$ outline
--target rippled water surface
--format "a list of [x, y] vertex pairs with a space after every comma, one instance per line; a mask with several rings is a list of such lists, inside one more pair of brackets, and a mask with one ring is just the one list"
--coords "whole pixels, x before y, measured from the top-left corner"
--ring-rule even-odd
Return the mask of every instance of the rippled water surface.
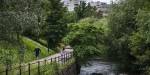
[[116, 75], [116, 65], [110, 62], [106, 62], [99, 60], [92, 60], [90, 61], [89, 61], [84, 65], [81, 67], [81, 71], [79, 75]]

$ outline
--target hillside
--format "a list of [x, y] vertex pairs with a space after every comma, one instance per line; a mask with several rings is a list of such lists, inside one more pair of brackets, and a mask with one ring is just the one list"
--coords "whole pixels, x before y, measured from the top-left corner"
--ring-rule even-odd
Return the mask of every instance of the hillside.
[[[10, 62], [8, 63], [16, 64], [14, 63], [19, 63], [19, 59], [23, 62], [28, 62], [33, 60], [37, 60], [36, 59], [34, 52], [35, 47], [36, 48], [40, 48], [41, 50], [40, 58], [42, 58], [48, 56], [55, 53], [54, 52], [54, 51], [51, 50], [48, 54], [47, 49], [47, 48], [39, 43], [31, 39], [26, 37], [22, 37], [22, 43], [24, 47], [25, 48], [21, 49], [20, 48], [19, 46], [15, 44], [11, 45], [6, 43], [7, 44], [3, 43], [0, 43], [0, 50], [1, 48], [0, 53], [0, 61], [1, 59], [0, 64], [3, 65], [1, 64], [6, 64], [5, 60], [6, 62], [6, 60]], [[4, 48], [4, 46], [9, 46], [6, 48]]]
[[[25, 61], [35, 60], [33, 59], [35, 59], [34, 50], [36, 48], [40, 48], [41, 49], [41, 53], [40, 58], [45, 57], [49, 55], [53, 54], [55, 53], [51, 50], [48, 54], [47, 49], [48, 48], [44, 46], [37, 42], [26, 37], [22, 37], [23, 42], [26, 48], [25, 57]], [[31, 58], [28, 58], [29, 57]]]

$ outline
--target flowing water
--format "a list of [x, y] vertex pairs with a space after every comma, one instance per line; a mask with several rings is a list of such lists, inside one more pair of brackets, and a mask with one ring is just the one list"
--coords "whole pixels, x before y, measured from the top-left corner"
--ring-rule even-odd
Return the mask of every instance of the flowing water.
[[81, 70], [79, 75], [117, 75], [116, 72], [116, 68], [117, 70], [116, 66], [117, 65], [110, 62], [103, 61], [99, 60], [92, 60], [88, 61], [85, 65], [82, 65]]

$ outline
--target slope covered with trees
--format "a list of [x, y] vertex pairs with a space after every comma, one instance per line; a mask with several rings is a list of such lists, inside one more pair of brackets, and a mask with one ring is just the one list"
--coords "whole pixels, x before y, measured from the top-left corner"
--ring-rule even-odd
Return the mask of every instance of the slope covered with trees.
[[[41, 1], [42, 0], [0, 0], [0, 50], [1, 54], [0, 57], [1, 65], [5, 65], [6, 67], [10, 66], [15, 63], [24, 62], [30, 61], [35, 59], [34, 54], [34, 49], [38, 47], [39, 48], [41, 49], [41, 57], [44, 57], [48, 55], [54, 53], [54, 51], [49, 51], [49, 54], [47, 52], [47, 48], [45, 47], [46, 45], [47, 47], [47, 43], [45, 43], [45, 39], [46, 41], [48, 39], [43, 38], [43, 34], [45, 34], [46, 33], [44, 28], [46, 27], [44, 26], [48, 26], [46, 19], [53, 15], [54, 14], [50, 14], [51, 11], [55, 10], [55, 7], [54, 9], [50, 8], [60, 4], [60, 6], [62, 6], [60, 2], [54, 1], [52, 2], [59, 3], [53, 5], [48, 3], [52, 1], [45, 0]], [[47, 4], [50, 6], [48, 10], [47, 8]], [[42, 44], [43, 44], [43, 39], [44, 41], [44, 46], [41, 45]], [[59, 11], [58, 9], [58, 13], [59, 15]], [[51, 30], [53, 29], [49, 29], [47, 30]], [[62, 35], [60, 34], [58, 33], [58, 35]], [[52, 18], [55, 19], [55, 17]], [[61, 15], [60, 17], [62, 17]], [[58, 31], [57, 29], [56, 31]], [[45, 35], [44, 37], [46, 37]], [[33, 41], [34, 40], [36, 41]], [[28, 58], [29, 57], [31, 58]], [[22, 61], [23, 60], [25, 61]]]
[[149, 33], [149, 29], [150, 23], [149, 24], [150, 19], [147, 17], [149, 17], [150, 9], [149, 10], [150, 4], [149, 6], [150, 2], [149, 0], [124, 0], [126, 1], [121, 1], [117, 4], [114, 4], [109, 17], [109, 22], [108, 24], [111, 31], [110, 32], [108, 38], [110, 43], [108, 44], [109, 48], [109, 56], [120, 63], [120, 67], [122, 71], [130, 72], [131, 73], [142, 72], [142, 74], [145, 74], [141, 71], [143, 71], [148, 75], [147, 71], [148, 72], [150, 64], [149, 56], [150, 52], [150, 44], [149, 37], [150, 37]]
[[[130, 74], [139, 73], [143, 74], [148, 75], [150, 74], [150, 17], [150, 0], [121, 0], [117, 3], [111, 5], [110, 13], [108, 17], [106, 18], [101, 18], [101, 16], [97, 14], [95, 7], [91, 7], [90, 4], [86, 4], [85, 2], [81, 2], [81, 4], [76, 7], [74, 12], [68, 12], [66, 8], [63, 5], [60, 0], [4, 0], [0, 0], [0, 59], [1, 65], [5, 65], [6, 67], [10, 66], [15, 62], [22, 62], [23, 59], [25, 63], [26, 62], [35, 59], [32, 53], [35, 48], [38, 47], [42, 50], [41, 57], [47, 56], [47, 49], [50, 54], [54, 52], [49, 49], [57, 50], [61, 43], [65, 43], [67, 45], [71, 45], [74, 49], [75, 57], [81, 61], [81, 63], [86, 61], [87, 59], [95, 56], [99, 56], [117, 62], [119, 65], [119, 70], [122, 72], [126, 72]], [[31, 58], [26, 58], [31, 55]], [[98, 16], [102, 19], [97, 18], [97, 17]]]
[[63, 7], [63, 3], [60, 2], [60, 0], [48, 0], [49, 2], [49, 4], [47, 5], [50, 5], [45, 7], [49, 10], [44, 10], [47, 12], [46, 23], [45, 21], [46, 25], [44, 30], [45, 30], [44, 36], [48, 43], [48, 48], [54, 49], [58, 46], [61, 41], [62, 37], [66, 34], [67, 29], [65, 28], [67, 28], [67, 24], [65, 23], [67, 23], [64, 18], [65, 18], [66, 9], [67, 8]]
[[[81, 17], [82, 17], [80, 21], [76, 23], [70, 24], [68, 25], [70, 31], [67, 36], [63, 39], [66, 44], [70, 44], [75, 50], [75, 55], [79, 60], [83, 61], [87, 59], [87, 58], [91, 58], [92, 56], [99, 55], [113, 61], [117, 62], [120, 65], [118, 65], [120, 72], [125, 72], [131, 74], [131, 75], [136, 74], [142, 74], [149, 75], [150, 71], [149, 72], [150, 62], [150, 43], [149, 39], [150, 35], [149, 36], [150, 26], [150, 21], [149, 17], [150, 9], [150, 1], [148, 0], [122, 0], [115, 4], [112, 4], [111, 8], [110, 13], [107, 20], [105, 21], [97, 21], [100, 19], [95, 19], [91, 18], [85, 19], [82, 20], [83, 13], [79, 12], [81, 11], [79, 8], [77, 14]], [[89, 17], [87, 16], [86, 16], [84, 17]]]

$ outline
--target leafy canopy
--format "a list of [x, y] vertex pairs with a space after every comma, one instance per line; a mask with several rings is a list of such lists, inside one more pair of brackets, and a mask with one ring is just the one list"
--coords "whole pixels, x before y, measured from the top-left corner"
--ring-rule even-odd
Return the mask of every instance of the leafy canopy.
[[78, 59], [83, 62], [89, 58], [93, 56], [97, 56], [102, 55], [106, 52], [104, 51], [106, 47], [105, 46], [104, 44], [103, 46], [104, 40], [103, 41], [104, 37], [104, 33], [105, 29], [103, 29], [103, 27], [104, 23], [100, 23], [99, 25], [99, 22], [102, 22], [94, 18], [88, 18], [80, 20], [78, 23], [73, 23], [68, 25], [68, 26], [70, 30], [70, 31], [67, 35], [67, 36], [63, 38], [64, 43], [67, 44], [71, 45], [74, 49], [75, 55], [77, 58]]

